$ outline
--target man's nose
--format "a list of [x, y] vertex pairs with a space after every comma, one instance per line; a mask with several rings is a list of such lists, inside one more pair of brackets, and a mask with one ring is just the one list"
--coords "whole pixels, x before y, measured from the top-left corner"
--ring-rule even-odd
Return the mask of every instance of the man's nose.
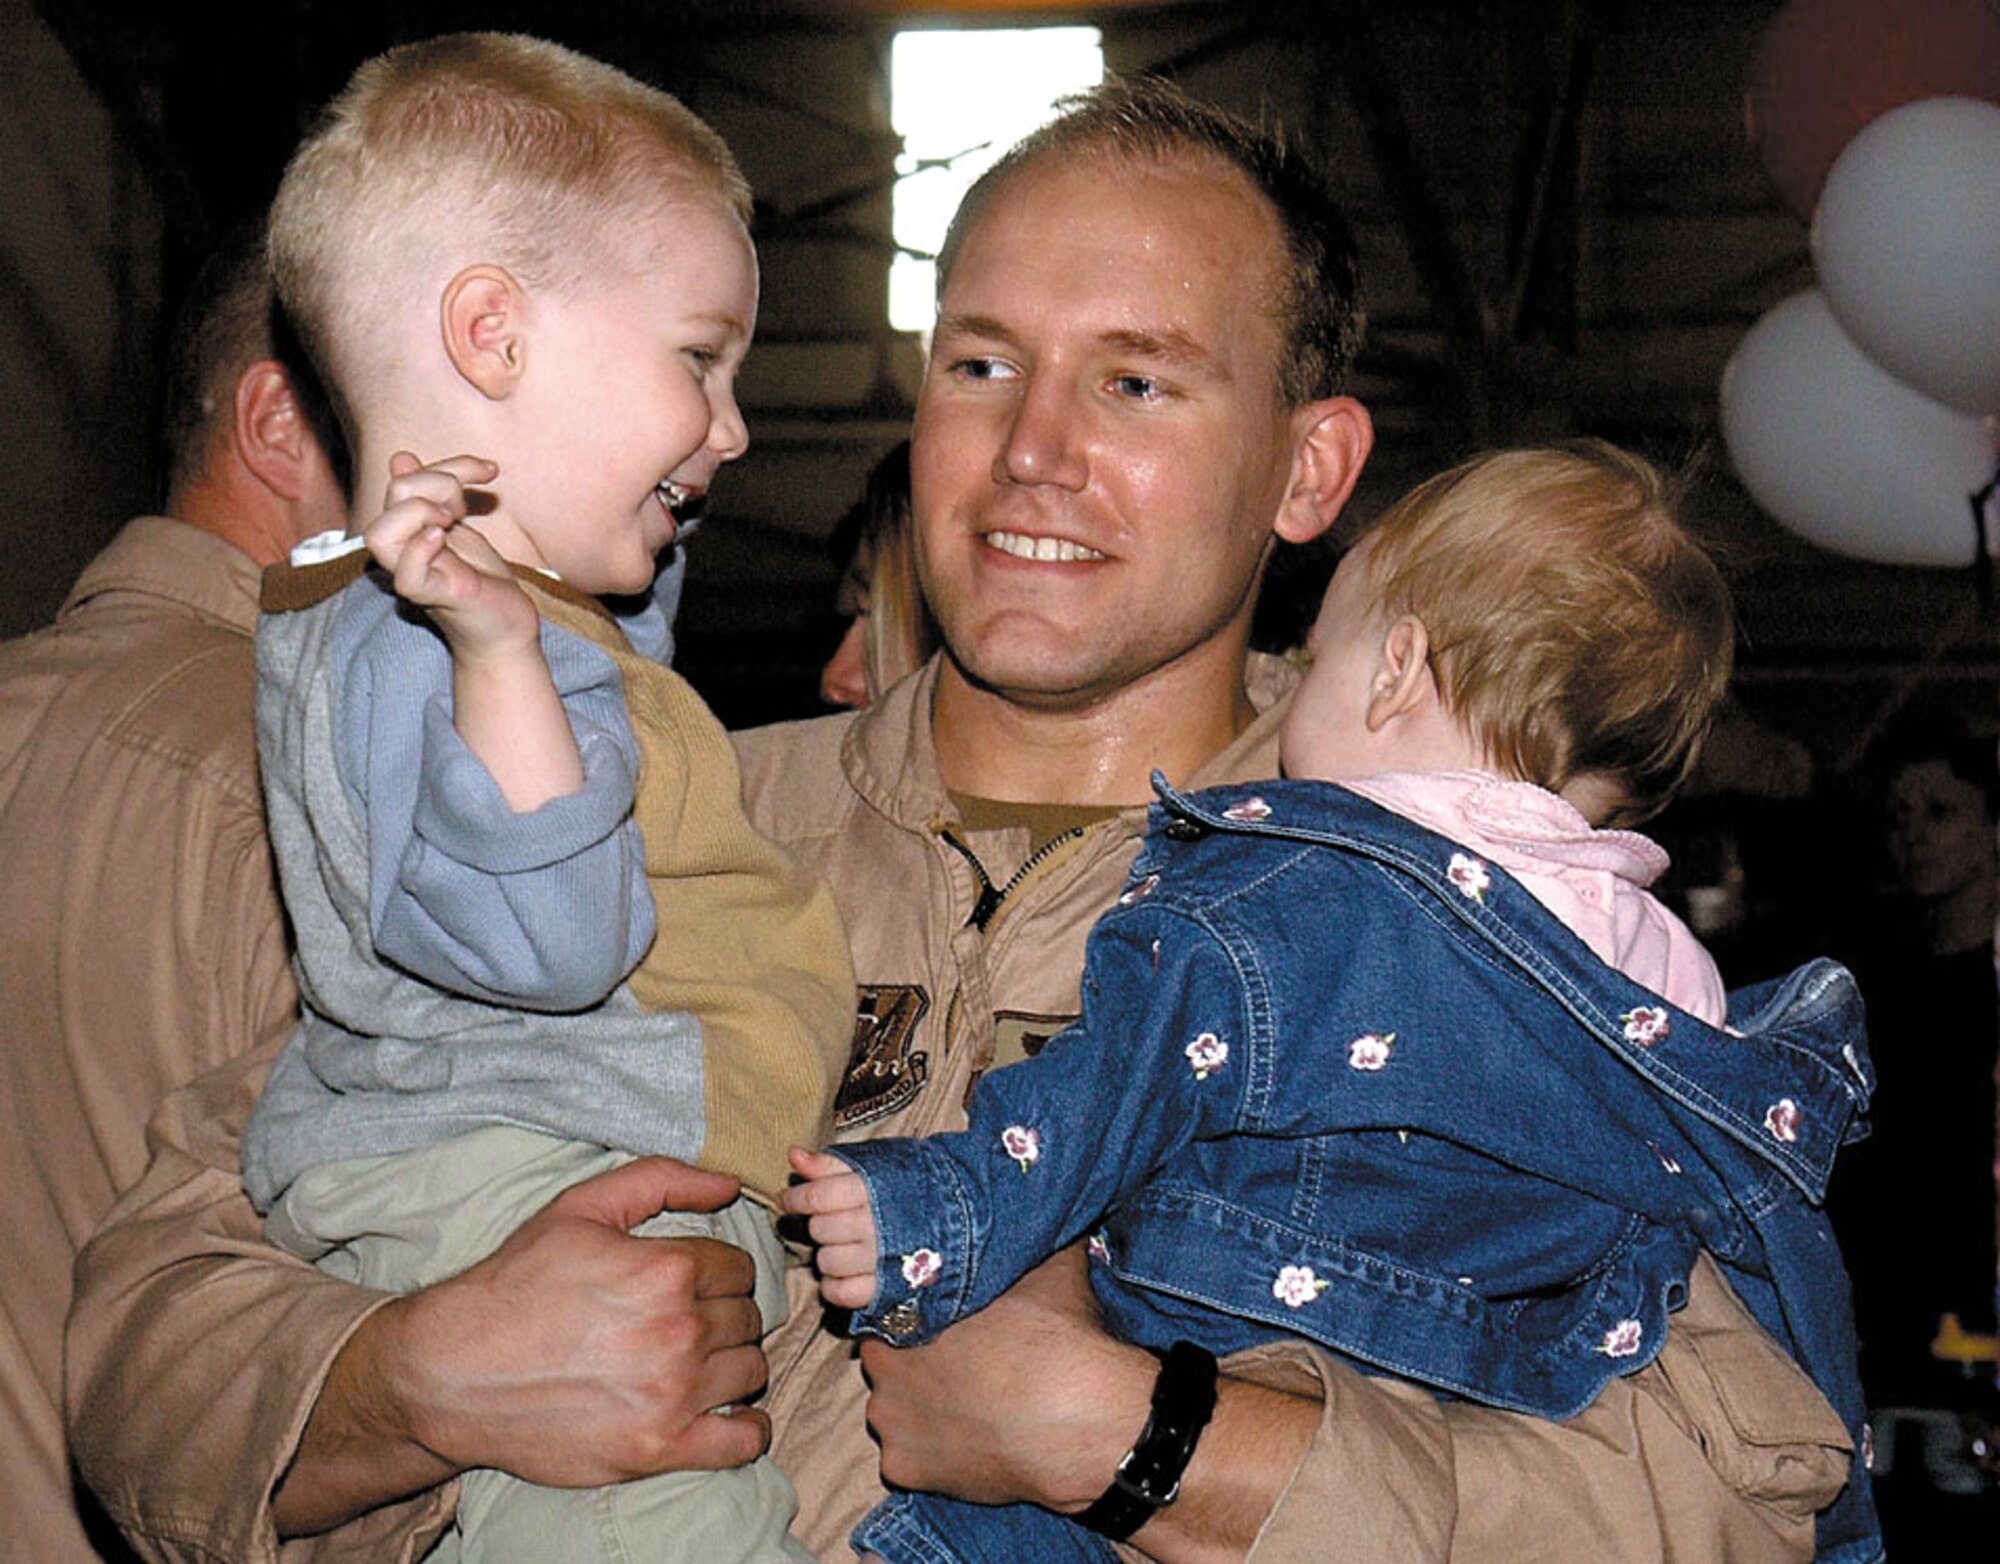
[[1023, 385], [996, 461], [996, 479], [1019, 484], [1050, 484], [1069, 489], [1081, 488], [1087, 475], [1081, 409], [1071, 392], [1054, 376], [1031, 376]]

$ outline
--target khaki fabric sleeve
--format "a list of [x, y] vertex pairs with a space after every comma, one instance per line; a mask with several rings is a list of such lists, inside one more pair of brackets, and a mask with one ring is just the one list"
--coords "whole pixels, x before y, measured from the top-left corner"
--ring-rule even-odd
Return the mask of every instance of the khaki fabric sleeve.
[[72, 1451], [86, 1482], [145, 1559], [182, 1561], [405, 1561], [421, 1556], [449, 1519], [456, 1484], [383, 1508], [325, 1536], [279, 1545], [269, 1496], [288, 1465], [333, 1360], [352, 1332], [388, 1296], [338, 1282], [264, 1244], [259, 1220], [240, 1188], [234, 1147], [276, 1049], [274, 1044], [202, 1078], [167, 1099], [148, 1128], [153, 1157], [144, 1178], [120, 1201], [79, 1258], [65, 1353], [66, 1415]]
[[1592, 1406], [1568, 1422], [1549, 1422], [1463, 1403], [1440, 1403], [1413, 1386], [1364, 1376], [1321, 1355], [1285, 1346], [1242, 1355], [1225, 1366], [1233, 1375], [1323, 1399], [1321, 1426], [1249, 1555], [1254, 1564], [1323, 1560], [1336, 1537], [1343, 1555], [1382, 1564], [1543, 1564], [1552, 1557], [1621, 1564], [1804, 1564], [1813, 1557], [1813, 1514], [1834, 1500], [1846, 1480], [1851, 1443], [1838, 1419], [1811, 1381], [1770, 1341], [1704, 1257], [1657, 1361], [1634, 1375], [1612, 1381]]

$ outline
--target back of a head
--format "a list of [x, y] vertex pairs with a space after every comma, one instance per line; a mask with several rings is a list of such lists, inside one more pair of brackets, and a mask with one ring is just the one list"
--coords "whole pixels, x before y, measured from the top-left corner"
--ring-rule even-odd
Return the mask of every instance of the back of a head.
[[619, 247], [630, 216], [654, 216], [679, 200], [709, 198], [748, 223], [749, 190], [728, 148], [708, 126], [673, 97], [600, 62], [539, 38], [468, 32], [400, 46], [364, 63], [296, 150], [272, 206], [270, 252], [278, 293], [305, 346], [344, 402], [351, 403], [365, 366], [392, 361], [398, 349], [393, 301], [425, 296], [434, 315], [438, 288], [473, 259], [505, 266], [528, 287], [572, 287], [606, 266], [643, 263]]
[[869, 686], [878, 694], [921, 666], [937, 646], [937, 633], [928, 613], [917, 572], [910, 523], [910, 443], [906, 438], [890, 450], [869, 473], [864, 501], [868, 511], [867, 535], [870, 558], [865, 654]]
[[1339, 393], [1360, 346], [1364, 329], [1357, 254], [1345, 216], [1317, 174], [1283, 139], [1190, 96], [1162, 78], [1110, 79], [1096, 89], [1060, 100], [1058, 117], [1020, 141], [973, 184], [953, 219], [937, 259], [937, 287], [942, 296], [962, 242], [994, 195], [1016, 175], [1045, 164], [1104, 159], [1143, 163], [1205, 162], [1238, 172], [1269, 204], [1287, 249], [1276, 261], [1278, 295], [1267, 303], [1286, 343], [1277, 387], [1283, 404], [1295, 407]]
[[1584, 777], [1608, 785], [1620, 800], [1596, 824], [1634, 826], [1662, 809], [1689, 775], [1729, 682], [1735, 618], [1720, 571], [1678, 518], [1680, 496], [1664, 476], [1644, 459], [1598, 441], [1580, 442], [1484, 455], [1417, 486], [1368, 529], [1370, 583], [1387, 612], [1415, 614], [1429, 631], [1432, 661], [1446, 706], [1499, 764], [1555, 792]]
[[169, 336], [159, 431], [165, 500], [171, 511], [175, 495], [204, 472], [214, 444], [233, 415], [236, 384], [253, 363], [273, 356], [273, 292], [265, 256], [265, 230], [261, 218], [241, 224], [211, 254], [198, 271]]

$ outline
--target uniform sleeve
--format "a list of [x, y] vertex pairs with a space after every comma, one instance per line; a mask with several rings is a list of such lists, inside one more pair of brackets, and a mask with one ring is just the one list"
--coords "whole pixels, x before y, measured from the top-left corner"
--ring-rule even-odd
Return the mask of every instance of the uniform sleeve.
[[1593, 1405], [1572, 1420], [1552, 1422], [1460, 1402], [1445, 1403], [1404, 1382], [1366, 1376], [1322, 1353], [1291, 1345], [1262, 1348], [1227, 1361], [1226, 1373], [1321, 1399], [1323, 1412], [1312, 1440], [1249, 1555], [1253, 1564], [1304, 1564], [1324, 1558], [1328, 1536], [1375, 1564], [1525, 1564], [1550, 1557], [1550, 1538], [1566, 1538], [1561, 1555], [1617, 1564], [1805, 1564], [1814, 1554], [1814, 1513], [1832, 1502], [1846, 1481], [1850, 1447], [1843, 1427], [1818, 1390], [1764, 1333], [1704, 1258], [1658, 1360], [1634, 1375], [1610, 1381]]
[[[388, 1297], [329, 1278], [266, 1245], [236, 1173], [235, 1141], [276, 1049], [275, 1044], [204, 1077], [164, 1102], [148, 1130], [154, 1156], [146, 1175], [119, 1203], [78, 1259], [76, 1293], [65, 1343], [66, 1411], [71, 1453], [108, 1514], [147, 1559], [273, 1564], [281, 1556], [269, 1501], [294, 1452], [332, 1362], [355, 1328]], [[381, 1509], [324, 1536], [284, 1545], [286, 1561], [395, 1561], [419, 1558], [450, 1518], [457, 1486], [446, 1486]]]
[[615, 665], [600, 649], [545, 623], [541, 641], [582, 757], [585, 779], [580, 791], [518, 815], [451, 725], [449, 659], [439, 638], [392, 615], [378, 623], [362, 645], [337, 659], [346, 672], [335, 716], [337, 760], [347, 795], [363, 816], [370, 864], [369, 904], [374, 942], [383, 957], [452, 992], [525, 1009], [576, 1010], [598, 1003], [638, 964], [655, 934], [654, 911], [632, 807], [638, 756]]
[[917, 1139], [882, 1139], [835, 1148], [868, 1182], [879, 1252], [875, 1302], [854, 1318], [855, 1329], [910, 1345], [989, 1303], [1035, 1265], [1070, 1243], [1190, 1141], [1227, 1134], [1239, 1125], [1249, 1067], [1244, 1002], [1233, 964], [1212, 937], [1181, 917], [1144, 910], [1115, 915], [1098, 924], [1087, 946], [1082, 1016], [1035, 1057], [984, 1077], [972, 1094], [966, 1131]]

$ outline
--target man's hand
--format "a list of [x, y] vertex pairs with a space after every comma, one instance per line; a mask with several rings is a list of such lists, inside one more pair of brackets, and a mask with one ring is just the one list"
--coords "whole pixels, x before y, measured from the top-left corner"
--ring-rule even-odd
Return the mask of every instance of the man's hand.
[[879, 1243], [865, 1181], [838, 1157], [793, 1147], [789, 1155], [792, 1168], [808, 1182], [787, 1188], [779, 1197], [780, 1208], [788, 1214], [808, 1216], [807, 1231], [817, 1247], [816, 1263], [821, 1280], [821, 1294], [827, 1303], [840, 1308], [866, 1309], [875, 1298]]
[[738, 1466], [760, 1455], [770, 1436], [766, 1414], [738, 1405], [763, 1387], [766, 1375], [750, 1258], [734, 1246], [703, 1238], [632, 1238], [628, 1230], [663, 1209], [714, 1210], [736, 1196], [737, 1181], [657, 1157], [638, 1160], [568, 1189], [508, 1237], [497, 1251], [459, 1276], [386, 1305], [367, 1319], [342, 1349], [273, 1504], [281, 1535], [318, 1531], [473, 1467], [494, 1467], [544, 1485], [588, 1488], [666, 1471]]
[[467, 488], [491, 482], [499, 473], [495, 462], [463, 454], [427, 466], [406, 450], [392, 455], [384, 512], [368, 525], [363, 534], [372, 557], [391, 575], [397, 596], [427, 610], [458, 657], [516, 653], [534, 646], [539, 628], [534, 608], [514, 580], [508, 564], [476, 529], [459, 525], [469, 513]]
[[[986, 1308], [949, 1328], [932, 1343], [904, 1350], [865, 1340], [859, 1349], [871, 1386], [867, 1418], [881, 1445], [882, 1478], [891, 1485], [940, 1492], [980, 1503], [1033, 1502], [1061, 1511], [1079, 1511], [1097, 1497], [1145, 1424], [1158, 1362], [1144, 1350], [1117, 1342], [1103, 1332], [1088, 1286], [1085, 1258], [1079, 1245], [1052, 1257]], [[1023, 1364], [1033, 1364], [1032, 1392], [1023, 1379]]]

